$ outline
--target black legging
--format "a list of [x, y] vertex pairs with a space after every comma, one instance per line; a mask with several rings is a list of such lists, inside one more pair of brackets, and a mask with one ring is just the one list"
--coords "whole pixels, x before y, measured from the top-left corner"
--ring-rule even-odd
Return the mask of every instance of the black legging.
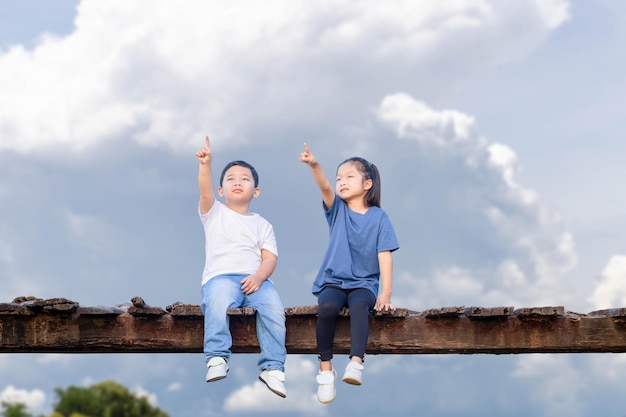
[[363, 361], [369, 332], [369, 312], [375, 305], [376, 297], [370, 290], [361, 288], [357, 289], [342, 289], [334, 287], [325, 287], [318, 296], [318, 316], [316, 328], [317, 344], [320, 361], [330, 361], [334, 355], [332, 349], [337, 317], [342, 307], [347, 306], [350, 311], [350, 326], [351, 342], [350, 357], [355, 356], [360, 357]]

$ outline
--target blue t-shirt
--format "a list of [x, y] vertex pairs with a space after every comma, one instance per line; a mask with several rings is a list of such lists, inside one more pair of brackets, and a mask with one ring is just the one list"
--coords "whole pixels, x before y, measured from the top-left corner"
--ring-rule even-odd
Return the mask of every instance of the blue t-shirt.
[[314, 283], [312, 292], [316, 295], [326, 286], [333, 286], [345, 289], [365, 288], [371, 290], [376, 297], [378, 293], [380, 272], [378, 260], [378, 252], [397, 250], [399, 246], [393, 227], [386, 213], [380, 207], [370, 207], [365, 214], [360, 214], [351, 210], [343, 200], [337, 196], [329, 210], [325, 211], [330, 230], [330, 237], [328, 246], [319, 271]]

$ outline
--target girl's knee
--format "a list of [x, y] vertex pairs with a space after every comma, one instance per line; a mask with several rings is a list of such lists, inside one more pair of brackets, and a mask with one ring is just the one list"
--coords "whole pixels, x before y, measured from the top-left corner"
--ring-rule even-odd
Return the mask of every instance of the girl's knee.
[[369, 311], [370, 309], [370, 303], [364, 300], [358, 300], [356, 301], [351, 303], [349, 307], [352, 312], [352, 310], [357, 311]]
[[336, 305], [335, 303], [328, 302], [324, 302], [318, 305], [318, 316], [322, 317], [326, 317], [335, 316], [340, 312], [341, 306]]

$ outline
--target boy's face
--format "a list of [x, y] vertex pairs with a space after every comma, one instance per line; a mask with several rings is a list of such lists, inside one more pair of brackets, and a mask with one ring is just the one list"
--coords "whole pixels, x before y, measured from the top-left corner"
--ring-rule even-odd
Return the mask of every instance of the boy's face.
[[227, 170], [225, 174], [221, 186], [217, 188], [219, 196], [224, 198], [226, 203], [245, 202], [249, 203], [252, 198], [256, 198], [260, 194], [260, 189], [254, 185], [254, 179], [251, 171], [249, 168], [237, 165], [234, 165]]

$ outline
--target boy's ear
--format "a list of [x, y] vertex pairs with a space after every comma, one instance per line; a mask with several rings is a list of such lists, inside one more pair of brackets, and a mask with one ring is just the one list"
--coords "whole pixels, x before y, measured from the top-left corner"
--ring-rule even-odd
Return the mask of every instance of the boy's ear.
[[218, 196], [223, 198], [223, 188], [220, 186], [217, 188]]
[[261, 193], [261, 189], [258, 187], [256, 187], [253, 194], [253, 198], [257, 198], [260, 194]]

